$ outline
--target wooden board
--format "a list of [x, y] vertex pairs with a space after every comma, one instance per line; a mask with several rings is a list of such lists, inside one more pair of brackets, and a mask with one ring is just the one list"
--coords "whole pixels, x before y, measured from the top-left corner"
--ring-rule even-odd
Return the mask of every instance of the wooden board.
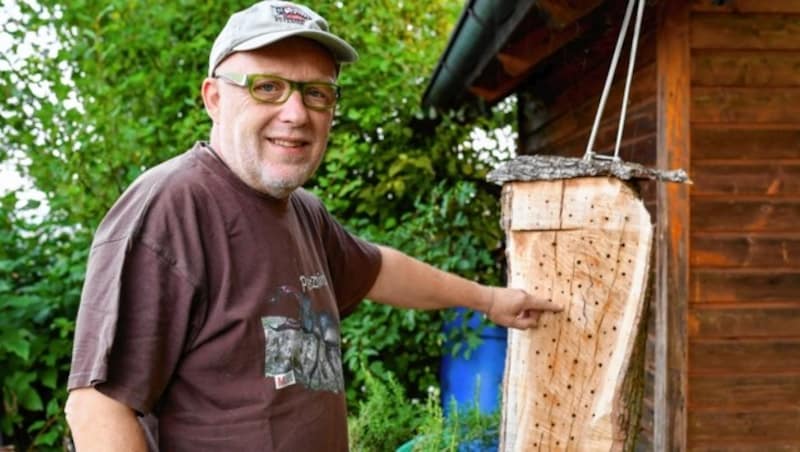
[[714, 50], [698, 50], [693, 53], [692, 60], [692, 85], [697, 86], [747, 86], [782, 87], [795, 87], [800, 85], [800, 73], [797, 69], [800, 65], [800, 53], [781, 51], [747, 50]]
[[739, 123], [743, 124], [796, 123], [800, 112], [800, 88], [748, 87], [692, 87], [692, 122], [697, 123]]
[[690, 337], [703, 339], [708, 338], [760, 338], [800, 336], [800, 301], [799, 303], [742, 305], [733, 303], [729, 304], [716, 304], [696, 305], [690, 310], [688, 322]]
[[800, 302], [800, 269], [786, 269], [782, 270], [772, 269], [759, 270], [751, 269], [703, 269], [693, 269], [691, 281], [690, 300], [695, 303], [741, 303], [786, 302]]
[[751, 232], [788, 233], [796, 232], [800, 221], [800, 198], [780, 198], [762, 197], [698, 196], [692, 198], [691, 211], [698, 213], [691, 216], [691, 230], [695, 232]]
[[702, 375], [690, 377], [689, 394], [689, 399], [692, 409], [719, 412], [783, 411], [796, 408], [800, 397], [800, 368], [797, 373], [781, 375]]
[[721, 126], [716, 124], [710, 124], [706, 126], [693, 126], [691, 137], [692, 161], [720, 159], [753, 161], [760, 160], [793, 159], [800, 159], [800, 121], [793, 124], [787, 124], [779, 126], [769, 125], [760, 128], [749, 125], [743, 128], [737, 128], [732, 125]]
[[800, 15], [782, 14], [709, 14], [698, 13], [691, 16], [691, 48], [732, 49], [771, 49], [794, 50], [800, 49]]
[[760, 234], [740, 232], [728, 233], [730, 234], [709, 233], [705, 234], [699, 233], [693, 234], [690, 247], [692, 251], [690, 257], [692, 266], [710, 268], [800, 268], [800, 233], [770, 234]]
[[[644, 349], [643, 320], [645, 290], [648, 277], [653, 229], [645, 206], [626, 185], [617, 179], [598, 177], [551, 181], [506, 183], [503, 192], [503, 217], [508, 240], [509, 283], [566, 308], [562, 313], [543, 316], [537, 329], [526, 331], [510, 330], [506, 363], [500, 451], [543, 450], [601, 451], [621, 450], [636, 419], [636, 390], [641, 391]], [[633, 358], [637, 339], [641, 356]]]
[[703, 161], [695, 162], [692, 167], [692, 178], [694, 183], [692, 190], [693, 195], [719, 194], [739, 196], [757, 195], [776, 196], [800, 194], [800, 158], [796, 161], [775, 161], [769, 162], [741, 160], [737, 161]]
[[796, 0], [728, 0], [724, 1], [716, 0], [692, 0], [692, 11], [705, 12], [744, 13], [800, 13], [800, 3]]
[[697, 375], [708, 375], [712, 374], [723, 375], [765, 375], [786, 373], [797, 374], [797, 370], [800, 366], [800, 338], [789, 338], [785, 339], [711, 340], [699, 340], [691, 342], [689, 355], [692, 374]]

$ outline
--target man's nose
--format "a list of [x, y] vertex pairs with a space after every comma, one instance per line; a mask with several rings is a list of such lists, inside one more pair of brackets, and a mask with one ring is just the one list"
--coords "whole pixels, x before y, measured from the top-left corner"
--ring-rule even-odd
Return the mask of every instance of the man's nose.
[[303, 102], [302, 93], [298, 90], [293, 90], [290, 94], [290, 96], [282, 106], [280, 114], [280, 119], [284, 121], [299, 124], [305, 123], [308, 119], [308, 110]]

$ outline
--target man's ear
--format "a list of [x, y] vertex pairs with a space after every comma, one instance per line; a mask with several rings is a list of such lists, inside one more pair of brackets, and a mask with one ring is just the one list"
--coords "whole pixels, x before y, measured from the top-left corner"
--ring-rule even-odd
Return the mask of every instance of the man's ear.
[[207, 113], [212, 120], [212, 121], [216, 123], [219, 116], [220, 100], [220, 94], [217, 80], [213, 78], [206, 78], [203, 82], [201, 88], [201, 93], [204, 105]]

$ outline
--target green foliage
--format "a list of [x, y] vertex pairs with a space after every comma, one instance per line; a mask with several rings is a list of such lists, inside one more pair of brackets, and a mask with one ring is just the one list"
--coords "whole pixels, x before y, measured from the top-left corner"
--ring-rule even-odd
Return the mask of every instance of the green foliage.
[[449, 416], [445, 417], [439, 400], [440, 394], [437, 388], [431, 387], [423, 403], [418, 399], [409, 399], [393, 374], [389, 371], [383, 379], [368, 370], [362, 369], [365, 379], [365, 386], [357, 415], [352, 415], [348, 421], [351, 450], [355, 452], [383, 452], [389, 450], [432, 452], [467, 450], [488, 450], [497, 444], [500, 412], [482, 413], [477, 407], [477, 403], [459, 407], [454, 400], [449, 409]]
[[23, 215], [28, 209], [14, 210], [18, 200], [12, 193], [0, 199], [0, 316], [0, 379], [3, 389], [3, 404], [0, 410], [0, 428], [4, 437], [15, 437], [17, 444], [43, 449], [60, 447], [60, 440], [64, 436], [63, 405], [66, 394], [65, 385], [72, 345], [74, 310], [78, 299], [88, 246], [88, 235], [67, 231], [53, 223], [31, 224]]
[[487, 414], [481, 412], [476, 404], [472, 404], [466, 407], [459, 407], [453, 402], [450, 407], [448, 417], [444, 417], [438, 401], [438, 394], [433, 394], [426, 403], [426, 415], [418, 431], [418, 435], [413, 444], [413, 452], [455, 452], [459, 450], [491, 450], [497, 446], [499, 433], [500, 415], [499, 409]]
[[405, 390], [391, 373], [388, 373], [384, 380], [365, 369], [361, 369], [365, 379], [364, 398], [359, 401], [358, 416], [351, 417], [348, 421], [350, 448], [353, 452], [383, 452], [405, 442], [414, 435], [424, 419], [421, 415], [423, 408], [419, 402], [409, 401], [406, 397]]
[[[23, 17], [6, 19], [0, 31], [13, 39], [15, 49], [28, 40], [32, 51], [23, 60], [13, 60], [13, 52], [0, 56], [0, 64], [14, 69], [0, 72], [0, 160], [14, 158], [47, 200], [48, 220], [33, 225], [14, 213], [13, 198], [3, 201], [2, 254], [0, 258], [0, 328], [4, 408], [1, 423], [3, 435], [24, 449], [35, 442], [41, 450], [56, 442], [65, 429], [61, 415], [74, 321], [91, 233], [117, 197], [143, 170], [187, 149], [196, 140], [207, 139], [210, 126], [199, 95], [211, 43], [230, 13], [252, 2], [113, 0], [106, 2], [44, 0], [30, 3], [19, 1]], [[483, 180], [495, 157], [475, 151], [469, 141], [470, 130], [452, 117], [437, 117], [419, 107], [421, 97], [463, 3], [455, 0], [435, 0], [422, 3], [367, 0], [356, 2], [313, 2], [313, 7], [329, 19], [333, 29], [359, 49], [361, 61], [345, 67], [339, 79], [344, 95], [337, 109], [328, 155], [308, 187], [319, 194], [333, 214], [354, 232], [376, 242], [392, 245], [429, 263], [487, 283], [500, 283], [502, 272], [496, 188]], [[411, 397], [424, 397], [429, 386], [436, 386], [439, 359], [442, 353], [442, 313], [405, 311], [367, 302], [343, 323], [349, 406], [357, 411], [368, 377], [365, 368], [384, 380], [392, 372]], [[489, 131], [499, 124], [514, 122], [508, 112], [496, 111], [492, 117], [480, 118], [469, 127]]]

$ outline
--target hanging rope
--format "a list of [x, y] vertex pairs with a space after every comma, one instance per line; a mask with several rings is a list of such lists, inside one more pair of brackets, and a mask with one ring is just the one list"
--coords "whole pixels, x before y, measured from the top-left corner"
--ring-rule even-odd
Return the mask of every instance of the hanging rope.
[[614, 153], [613, 157], [596, 154], [593, 149], [604, 109], [610, 90], [629, 24], [634, 4], [637, 0], [629, 0], [612, 59], [611, 65], [606, 80], [585, 153], [584, 160], [599, 159], [606, 159], [619, 160], [619, 153], [624, 127], [631, 82], [634, 70], [635, 61], [644, 9], [645, 0], [638, 0], [637, 14], [632, 41], [627, 74], [618, 127]]

